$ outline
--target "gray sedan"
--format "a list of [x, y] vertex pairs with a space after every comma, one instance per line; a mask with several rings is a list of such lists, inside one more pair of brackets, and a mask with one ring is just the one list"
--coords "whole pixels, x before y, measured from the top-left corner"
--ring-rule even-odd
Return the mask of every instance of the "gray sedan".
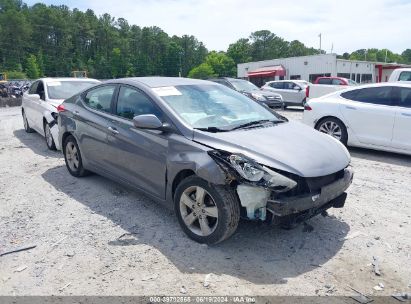
[[191, 238], [202, 243], [214, 244], [222, 241], [234, 233], [238, 225], [240, 217], [251, 220], [268, 221], [289, 227], [316, 215], [331, 207], [342, 208], [346, 198], [345, 191], [351, 183], [353, 174], [349, 166], [350, 157], [345, 147], [335, 139], [296, 122], [290, 121], [239, 93], [221, 85], [207, 81], [179, 78], [146, 77], [112, 80], [93, 87], [66, 100], [59, 108], [59, 133], [67, 168], [72, 176], [81, 177], [92, 171], [138, 190], [169, 207], [173, 207], [182, 229]]

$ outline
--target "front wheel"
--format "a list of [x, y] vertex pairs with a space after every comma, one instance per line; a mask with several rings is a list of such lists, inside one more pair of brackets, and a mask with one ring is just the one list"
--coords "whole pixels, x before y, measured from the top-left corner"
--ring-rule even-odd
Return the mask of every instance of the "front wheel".
[[194, 176], [190, 176], [183, 180], [176, 189], [176, 193], [174, 199], [174, 207], [179, 222], [184, 232], [192, 239], [200, 243], [215, 244], [220, 242], [230, 237], [236, 230], [239, 222], [240, 214], [240, 208], [238, 200], [233, 190], [220, 186], [215, 186], [211, 185], [201, 178]]
[[317, 123], [316, 129], [321, 132], [329, 135], [335, 138], [345, 145], [347, 145], [348, 135], [346, 127], [343, 122], [336, 118], [330, 117], [322, 119], [318, 124]]
[[84, 169], [81, 155], [80, 150], [77, 143], [75, 139], [71, 134], [64, 142], [63, 147], [63, 151], [65, 159], [66, 166], [70, 174], [76, 177], [82, 177], [87, 175], [88, 171]]
[[45, 139], [47, 147], [51, 150], [56, 150], [56, 146], [51, 132], [51, 129], [48, 123], [46, 121], [44, 124], [44, 131]]
[[29, 125], [29, 123], [26, 116], [25, 112], [23, 109], [22, 114], [23, 121], [25, 132], [29, 133], [33, 133], [34, 131]]

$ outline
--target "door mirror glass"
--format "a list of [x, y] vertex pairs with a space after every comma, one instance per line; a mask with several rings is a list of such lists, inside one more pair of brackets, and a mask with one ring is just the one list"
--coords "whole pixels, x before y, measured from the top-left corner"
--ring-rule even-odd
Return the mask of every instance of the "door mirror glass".
[[142, 115], [138, 115], [133, 118], [133, 123], [136, 128], [145, 129], [159, 129], [163, 127], [163, 124], [158, 117], [152, 114], [146, 114]]

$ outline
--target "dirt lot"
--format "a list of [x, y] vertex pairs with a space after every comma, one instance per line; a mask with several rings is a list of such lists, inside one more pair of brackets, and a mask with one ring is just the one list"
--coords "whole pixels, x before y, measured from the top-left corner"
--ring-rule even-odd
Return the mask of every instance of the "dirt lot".
[[[354, 293], [349, 286], [370, 295], [391, 295], [394, 291], [410, 292], [411, 276], [411, 157], [359, 149], [350, 149], [355, 175], [345, 209], [332, 209], [327, 217], [318, 216], [308, 221], [309, 226], [300, 226], [290, 231], [243, 221], [236, 234], [224, 243], [211, 247], [194, 243], [185, 236], [172, 212], [141, 195], [97, 175], [77, 180], [68, 174], [61, 153], [48, 151], [42, 137], [24, 132], [19, 108], [7, 108], [0, 111], [0, 253], [9, 249], [34, 244], [37, 248], [0, 257], [0, 295], [184, 295], [259, 295], [349, 295]], [[297, 120], [301, 118], [302, 111], [288, 110], [282, 114]], [[378, 260], [381, 276], [374, 275], [372, 265], [374, 255]], [[374, 287], [382, 282], [384, 289], [378, 292]], [[307, 161], [316, 156], [307, 154]]]

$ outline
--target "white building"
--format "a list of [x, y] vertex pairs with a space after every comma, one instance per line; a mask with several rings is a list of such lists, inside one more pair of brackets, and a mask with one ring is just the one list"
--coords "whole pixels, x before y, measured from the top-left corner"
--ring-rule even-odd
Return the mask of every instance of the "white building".
[[384, 63], [338, 59], [336, 54], [324, 54], [318, 55], [295, 57], [276, 59], [238, 64], [238, 77], [249, 80], [261, 87], [266, 82], [271, 80], [290, 79], [301, 79], [314, 82], [317, 77], [324, 76], [333, 76], [351, 79], [359, 83], [363, 83], [387, 81], [393, 69], [406, 66], [407, 65]]

